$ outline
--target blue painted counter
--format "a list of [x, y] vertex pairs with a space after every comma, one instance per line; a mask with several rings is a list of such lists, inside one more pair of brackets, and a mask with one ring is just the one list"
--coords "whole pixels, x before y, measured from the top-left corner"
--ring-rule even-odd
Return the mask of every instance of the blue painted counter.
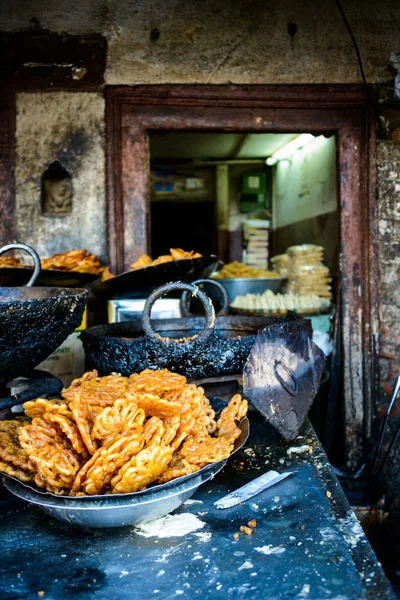
[[[310, 427], [306, 423], [301, 436], [293, 443], [285, 443], [256, 413], [250, 413], [251, 435], [246, 445], [214, 480], [203, 486], [177, 513], [193, 513], [205, 524], [202, 529], [182, 536], [166, 538], [140, 536], [133, 528], [110, 530], [76, 529], [50, 518], [38, 509], [13, 497], [2, 488], [0, 506], [0, 596], [1, 600], [31, 599], [62, 600], [73, 598], [77, 600], [198, 599], [234, 600], [238, 599], [265, 600], [297, 599], [323, 600], [394, 599], [391, 588]], [[296, 470], [295, 475], [243, 504], [226, 510], [216, 510], [212, 502], [271, 468], [278, 470]], [[256, 519], [257, 525], [251, 537], [238, 532], [251, 519]]]

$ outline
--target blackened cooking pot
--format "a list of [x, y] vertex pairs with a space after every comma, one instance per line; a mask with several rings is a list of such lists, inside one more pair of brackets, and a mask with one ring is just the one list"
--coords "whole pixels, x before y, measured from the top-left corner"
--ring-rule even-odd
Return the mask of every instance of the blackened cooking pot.
[[[211, 377], [241, 373], [258, 331], [264, 327], [275, 322], [275, 317], [261, 317], [215, 316], [213, 305], [207, 296], [194, 285], [178, 282], [165, 285], [152, 293], [147, 300], [141, 320], [97, 326], [87, 329], [81, 336], [89, 368], [95, 368], [102, 374], [116, 372], [126, 375], [148, 368], [155, 369], [167, 368], [180, 373], [189, 378]], [[189, 317], [178, 319], [161, 319], [150, 322], [151, 309], [155, 301], [168, 292], [178, 290], [188, 291], [199, 298], [205, 309], [206, 317]]]
[[21, 244], [14, 244], [0, 248], [0, 254], [11, 249], [18, 249], [27, 250], [33, 258], [35, 263], [35, 268], [31, 279], [26, 287], [0, 287], [0, 384], [7, 381], [11, 381], [14, 377], [28, 375], [32, 369], [45, 359], [80, 325], [85, 307], [87, 292], [82, 289], [70, 289], [42, 287], [38, 288], [31, 287], [40, 271], [40, 261], [38, 256], [31, 248]]

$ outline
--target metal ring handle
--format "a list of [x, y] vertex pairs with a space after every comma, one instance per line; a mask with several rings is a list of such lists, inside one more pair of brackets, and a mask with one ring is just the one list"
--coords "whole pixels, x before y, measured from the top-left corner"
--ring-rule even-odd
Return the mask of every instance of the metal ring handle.
[[[199, 279], [193, 282], [192, 281], [192, 285], [197, 285], [201, 283], [205, 283], [214, 285], [218, 290], [222, 297], [222, 307], [217, 314], [220, 315], [227, 315], [229, 308], [229, 297], [225, 287], [221, 283], [214, 279], [204, 278], [206, 279]], [[188, 308], [188, 292], [184, 291], [181, 296], [180, 303], [180, 308], [182, 315], [190, 318], [191, 314]]]
[[41, 267], [40, 259], [36, 251], [31, 247], [25, 244], [21, 243], [16, 243], [12, 244], [9, 244], [0, 248], [0, 255], [10, 250], [17, 249], [23, 250], [29, 253], [34, 263], [34, 271], [32, 276], [26, 285], [28, 287], [32, 287], [35, 283], [40, 273]]
[[[168, 343], [183, 343], [190, 342], [195, 340], [205, 342], [213, 333], [215, 325], [215, 313], [213, 305], [208, 296], [194, 285], [189, 283], [177, 282], [173, 282], [164, 285], [152, 292], [147, 299], [143, 310], [142, 321], [142, 326], [145, 333], [151, 339]], [[202, 331], [188, 338], [176, 339], [160, 336], [152, 327], [150, 318], [153, 305], [156, 301], [167, 293], [167, 292], [178, 291], [189, 291], [193, 295], [198, 297], [202, 303], [205, 311], [206, 320], [205, 325]]]

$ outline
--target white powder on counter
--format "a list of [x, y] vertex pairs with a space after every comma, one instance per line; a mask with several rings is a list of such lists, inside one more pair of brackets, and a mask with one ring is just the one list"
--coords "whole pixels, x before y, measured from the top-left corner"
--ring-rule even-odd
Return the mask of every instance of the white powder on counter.
[[157, 537], [161, 538], [180, 537], [204, 527], [205, 523], [199, 519], [194, 515], [190, 513], [182, 513], [175, 515], [168, 515], [164, 517], [138, 525], [134, 529], [137, 534], [146, 537]]
[[265, 545], [267, 546], [257, 547], [255, 549], [256, 551], [262, 553], [266, 555], [276, 554], [280, 554], [285, 552], [285, 548], [278, 546], [280, 547], [274, 547], [271, 545]]
[[302, 453], [306, 452], [310, 452], [312, 451], [312, 447], [308, 445], [303, 445], [301, 446], [297, 446], [291, 447], [288, 449], [287, 450], [287, 454], [289, 455], [295, 453], [299, 454]]
[[239, 567], [238, 568], [239, 571], [246, 569], [251, 569], [253, 568], [253, 564], [251, 563], [252, 562], [247, 560]]
[[200, 539], [200, 541], [204, 542], [208, 542], [211, 538], [212, 537], [212, 533], [210, 532], [198, 532], [193, 534]]

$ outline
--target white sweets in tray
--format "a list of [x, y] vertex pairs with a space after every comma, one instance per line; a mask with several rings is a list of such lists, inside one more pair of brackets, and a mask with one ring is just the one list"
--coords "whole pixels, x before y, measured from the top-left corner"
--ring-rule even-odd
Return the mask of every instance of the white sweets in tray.
[[301, 295], [293, 293], [283, 294], [274, 294], [271, 290], [267, 290], [262, 294], [248, 294], [236, 297], [231, 304], [232, 308], [243, 309], [279, 310], [284, 311], [288, 310], [301, 311], [306, 311], [310, 310], [315, 311], [328, 309], [330, 306], [330, 301], [326, 299], [321, 298], [314, 294], [305, 295]]

